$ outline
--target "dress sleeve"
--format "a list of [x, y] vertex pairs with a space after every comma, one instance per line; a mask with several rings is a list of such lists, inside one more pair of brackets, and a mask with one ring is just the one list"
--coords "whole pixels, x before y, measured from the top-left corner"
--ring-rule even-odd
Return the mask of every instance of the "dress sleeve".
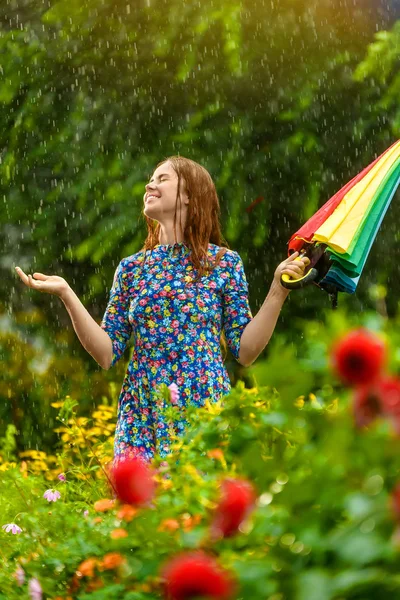
[[127, 274], [124, 270], [121, 262], [116, 269], [107, 307], [100, 325], [107, 333], [112, 340], [113, 352], [111, 367], [117, 362], [122, 355], [132, 334], [132, 328], [129, 319], [129, 293], [126, 278]]
[[223, 319], [222, 324], [228, 346], [235, 358], [238, 360], [240, 347], [240, 342], [242, 334], [246, 326], [252, 319], [252, 315], [248, 299], [248, 286], [245, 274], [242, 260], [237, 252], [232, 252], [233, 256], [232, 261], [228, 261], [228, 276], [224, 287], [223, 300]]

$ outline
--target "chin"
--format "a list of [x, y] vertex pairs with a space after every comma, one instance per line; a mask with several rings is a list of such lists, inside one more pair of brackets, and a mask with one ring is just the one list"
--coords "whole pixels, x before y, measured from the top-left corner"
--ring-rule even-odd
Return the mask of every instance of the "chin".
[[153, 211], [151, 206], [148, 206], [144, 208], [143, 213], [146, 217], [151, 218], [149, 219], [157, 220], [157, 211], [154, 210]]

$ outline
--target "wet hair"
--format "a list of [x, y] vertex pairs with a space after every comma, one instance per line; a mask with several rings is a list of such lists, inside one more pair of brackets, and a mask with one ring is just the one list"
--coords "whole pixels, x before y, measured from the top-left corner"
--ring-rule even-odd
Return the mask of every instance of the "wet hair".
[[[160, 162], [157, 167], [169, 162], [178, 176], [177, 194], [174, 217], [174, 234], [176, 240], [176, 229], [178, 210], [178, 203], [181, 203], [181, 190], [185, 184], [189, 201], [186, 221], [183, 233], [183, 239], [190, 251], [190, 259], [194, 268], [198, 272], [196, 280], [207, 274], [218, 265], [228, 246], [221, 233], [220, 218], [220, 206], [214, 182], [206, 169], [194, 161], [180, 156], [171, 156]], [[159, 242], [160, 224], [145, 215], [147, 226], [147, 236], [142, 250], [152, 250]], [[209, 242], [220, 247], [215, 259], [211, 260], [207, 253]], [[182, 221], [180, 225], [182, 230]]]

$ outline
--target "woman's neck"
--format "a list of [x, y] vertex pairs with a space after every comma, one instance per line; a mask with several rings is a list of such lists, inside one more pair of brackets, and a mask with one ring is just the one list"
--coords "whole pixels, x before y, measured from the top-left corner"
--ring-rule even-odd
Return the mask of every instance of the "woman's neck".
[[160, 224], [159, 240], [159, 244], [166, 245], [184, 242], [183, 235], [179, 227], [177, 227], [176, 232], [176, 237], [173, 229], [173, 225], [166, 225]]

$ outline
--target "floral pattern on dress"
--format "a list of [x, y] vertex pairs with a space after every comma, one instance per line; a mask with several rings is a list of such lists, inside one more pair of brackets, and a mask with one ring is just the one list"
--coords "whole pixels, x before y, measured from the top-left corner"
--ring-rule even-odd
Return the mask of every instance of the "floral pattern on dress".
[[[183, 434], [187, 423], [184, 417], [185, 407], [189, 404], [201, 407], [206, 401], [215, 402], [231, 391], [230, 380], [223, 362], [220, 343], [221, 331], [224, 331], [228, 346], [237, 360], [239, 355], [241, 334], [252, 318], [248, 300], [248, 287], [241, 258], [236, 251], [227, 250], [214, 271], [194, 283], [197, 272], [190, 261], [190, 250], [183, 242], [172, 245], [158, 245], [146, 254], [145, 263], [142, 251], [121, 260], [116, 270], [107, 306], [101, 324], [111, 339], [113, 348], [112, 366], [120, 359], [133, 334], [133, 351], [123, 382], [118, 403], [118, 412], [114, 446], [114, 461], [138, 455], [149, 462], [157, 452], [163, 458], [170, 452], [171, 432], [162, 412], [163, 407], [156, 392], [161, 384], [175, 383], [179, 389], [179, 408], [181, 417], [175, 424], [175, 435]], [[209, 243], [208, 255], [214, 258], [220, 248]]]

